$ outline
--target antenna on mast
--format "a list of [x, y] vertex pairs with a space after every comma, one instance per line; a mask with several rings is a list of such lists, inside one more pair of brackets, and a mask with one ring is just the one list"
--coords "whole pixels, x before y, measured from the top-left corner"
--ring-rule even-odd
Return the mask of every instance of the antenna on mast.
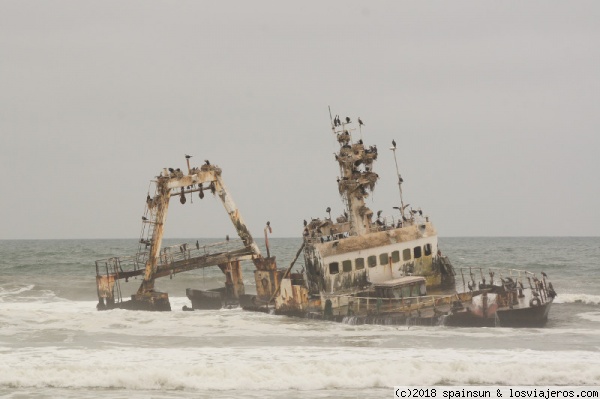
[[400, 211], [403, 221], [405, 218], [404, 211], [405, 207], [403, 201], [402, 189], [401, 185], [403, 181], [403, 180], [399, 172], [399, 171], [396, 154], [396, 150], [397, 148], [395, 140], [392, 140], [392, 147], [389, 149], [393, 151], [396, 169], [398, 180], [398, 184], [401, 204]]
[[335, 128], [334, 123], [331, 112], [330, 106], [328, 106], [330, 118], [331, 126], [333, 131], [335, 132]]

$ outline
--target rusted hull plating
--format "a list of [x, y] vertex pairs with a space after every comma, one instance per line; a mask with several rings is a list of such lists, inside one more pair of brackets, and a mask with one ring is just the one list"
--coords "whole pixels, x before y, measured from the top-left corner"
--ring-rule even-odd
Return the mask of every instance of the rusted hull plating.
[[[378, 297], [372, 290], [350, 295], [335, 294], [321, 295], [320, 299], [308, 297], [301, 304], [292, 302], [290, 306], [283, 306], [277, 309], [276, 313], [355, 324], [414, 325], [442, 325], [458, 327], [543, 327], [547, 322], [549, 313], [553, 300], [556, 295], [550, 283], [545, 278], [538, 280], [531, 272], [517, 271], [510, 269], [505, 276], [511, 276], [510, 272], [518, 272], [518, 277], [508, 277], [497, 284], [486, 284], [485, 280], [479, 283], [481, 288], [474, 291], [412, 297]], [[532, 284], [526, 288], [520, 282], [524, 279], [533, 280]], [[489, 275], [503, 272], [496, 270]]]

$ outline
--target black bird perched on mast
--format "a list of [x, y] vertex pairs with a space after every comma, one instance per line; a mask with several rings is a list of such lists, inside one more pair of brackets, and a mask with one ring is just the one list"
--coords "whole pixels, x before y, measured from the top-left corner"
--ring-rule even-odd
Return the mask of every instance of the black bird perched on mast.
[[392, 141], [393, 149], [396, 149], [397, 147], [395, 140], [393, 139]]
[[358, 117], [358, 120], [359, 126], [365, 125], [364, 124], [360, 118], [361, 117]]
[[346, 123], [350, 123], [351, 121], [352, 120], [348, 117], [346, 117]]
[[190, 159], [192, 156], [186, 154], [185, 157], [186, 159]]

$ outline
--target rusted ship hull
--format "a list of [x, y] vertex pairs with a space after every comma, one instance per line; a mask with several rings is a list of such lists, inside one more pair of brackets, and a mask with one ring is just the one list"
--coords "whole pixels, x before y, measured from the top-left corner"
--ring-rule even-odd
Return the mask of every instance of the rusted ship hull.
[[523, 328], [540, 328], [546, 325], [552, 302], [552, 300], [539, 306], [515, 309], [499, 309], [488, 317], [481, 317], [469, 311], [464, 311], [453, 313], [447, 310], [430, 308], [424, 309], [419, 312], [405, 312], [381, 314], [346, 315], [342, 314], [326, 315], [316, 312], [302, 313], [297, 311], [293, 312], [277, 311], [276, 314], [337, 322], [354, 325], [381, 325], [426, 326], [469, 327], [500, 327]]
[[168, 295], [167, 293], [157, 292], [149, 292], [142, 294], [138, 294], [132, 295], [130, 300], [118, 301], [100, 300], [97, 305], [97, 310], [123, 309], [128, 310], [155, 311], [171, 311], [171, 308]]
[[462, 311], [446, 316], [443, 321], [443, 325], [455, 327], [513, 327], [520, 328], [543, 327], [546, 325], [552, 301], [550, 301], [539, 306], [527, 307], [528, 308], [499, 309], [494, 313], [488, 317], [481, 317], [468, 311]]
[[514, 309], [501, 309], [496, 312], [496, 316], [498, 320], [498, 324], [503, 327], [542, 327], [546, 325], [550, 309], [553, 301], [551, 299], [550, 301], [540, 305], [526, 308]]
[[[514, 269], [504, 270], [497, 269], [489, 271], [490, 276], [503, 275], [507, 277], [494, 280], [498, 284], [486, 284], [485, 280], [480, 283], [480, 289], [466, 292], [426, 295], [426, 278], [419, 276], [404, 277], [374, 284], [368, 290], [352, 294], [338, 294], [332, 293], [315, 297], [300, 306], [302, 298], [289, 298], [286, 308], [277, 309], [275, 313], [354, 324], [408, 325], [464, 327], [542, 327], [546, 324], [551, 305], [556, 294], [546, 276], [540, 281], [531, 273]], [[533, 282], [527, 289], [520, 283], [522, 279], [529, 279]], [[308, 309], [304, 313], [299, 309]]]

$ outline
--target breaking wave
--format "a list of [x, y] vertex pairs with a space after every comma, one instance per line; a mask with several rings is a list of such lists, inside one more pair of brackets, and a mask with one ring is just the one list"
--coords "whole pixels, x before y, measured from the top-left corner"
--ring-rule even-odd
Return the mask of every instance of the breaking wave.
[[30, 285], [9, 289], [3, 288], [5, 287], [0, 287], [0, 297], [9, 296], [14, 296], [23, 293], [27, 291], [31, 291], [35, 286], [34, 284], [30, 284]]
[[580, 294], [560, 294], [555, 298], [555, 303], [580, 303], [590, 305], [600, 305], [600, 295]]
[[586, 385], [600, 380], [600, 359], [595, 352], [565, 351], [558, 362], [554, 353], [528, 350], [515, 351], [503, 350], [488, 351], [476, 350], [387, 349], [375, 351], [363, 348], [355, 348], [342, 351], [336, 349], [308, 347], [301, 348], [285, 346], [256, 348], [189, 348], [169, 349], [139, 348], [99, 350], [57, 349], [51, 347], [0, 352], [5, 360], [0, 367], [0, 386], [15, 388], [111, 388], [135, 390], [250, 390], [255, 391], [383, 388], [398, 385], [430, 385], [434, 384], [455, 385]]
[[586, 313], [582, 313], [578, 315], [582, 319], [594, 322], [600, 322], [600, 312], [588, 312]]

